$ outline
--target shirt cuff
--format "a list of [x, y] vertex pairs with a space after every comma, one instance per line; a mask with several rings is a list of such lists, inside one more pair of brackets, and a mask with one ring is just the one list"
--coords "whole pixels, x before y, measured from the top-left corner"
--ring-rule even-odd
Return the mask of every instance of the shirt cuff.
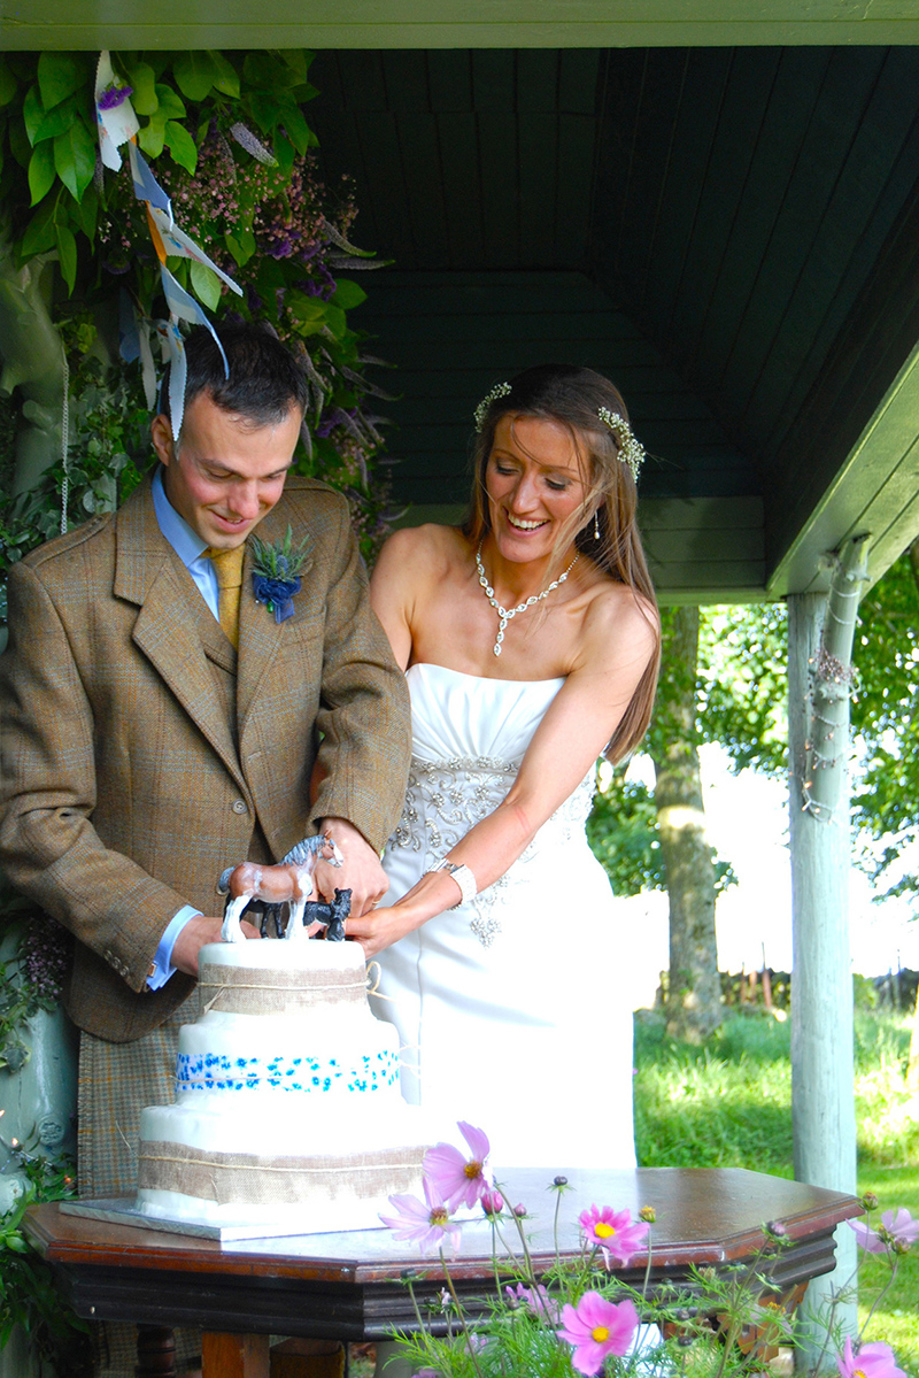
[[199, 915], [201, 911], [190, 905], [185, 905], [173, 917], [163, 934], [156, 951], [147, 980], [147, 988], [154, 991], [159, 989], [169, 980], [176, 970], [171, 961], [173, 949], [178, 936], [190, 919]]

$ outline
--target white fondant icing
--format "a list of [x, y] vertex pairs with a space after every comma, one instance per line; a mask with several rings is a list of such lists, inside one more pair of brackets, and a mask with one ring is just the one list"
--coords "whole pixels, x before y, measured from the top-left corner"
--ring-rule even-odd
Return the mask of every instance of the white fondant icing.
[[[373, 1017], [366, 997], [364, 956], [358, 943], [262, 941], [208, 945], [200, 953], [202, 994], [212, 1006], [226, 1000], [265, 1003], [267, 1013], [233, 1013], [214, 1007], [180, 1030], [175, 1105], [147, 1107], [141, 1112], [139, 1210], [151, 1215], [214, 1224], [287, 1224], [293, 1217], [305, 1233], [374, 1227], [390, 1193], [421, 1190], [421, 1159], [433, 1136], [425, 1131], [426, 1115], [403, 1101], [399, 1087], [399, 1051], [396, 1030]], [[289, 1000], [306, 1002], [291, 1014]]]

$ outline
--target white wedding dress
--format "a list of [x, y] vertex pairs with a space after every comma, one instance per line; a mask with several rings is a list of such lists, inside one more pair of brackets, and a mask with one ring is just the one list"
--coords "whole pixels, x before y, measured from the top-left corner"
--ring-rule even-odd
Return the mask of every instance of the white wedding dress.
[[[375, 1014], [397, 1025], [403, 1047], [402, 1088], [407, 1100], [425, 1105], [448, 1128], [464, 1119], [488, 1133], [494, 1166], [627, 1168], [635, 1164], [632, 1121], [632, 1005], [627, 973], [617, 960], [622, 938], [608, 878], [588, 847], [584, 830], [593, 791], [593, 771], [545, 824], [508, 873], [466, 905], [433, 918], [380, 955], [380, 999], [371, 999]], [[413, 720], [413, 758], [404, 813], [382, 860], [392, 885], [383, 905], [398, 899], [508, 792], [532, 735], [565, 680], [509, 681], [473, 676], [430, 664], [416, 664], [408, 670]]]

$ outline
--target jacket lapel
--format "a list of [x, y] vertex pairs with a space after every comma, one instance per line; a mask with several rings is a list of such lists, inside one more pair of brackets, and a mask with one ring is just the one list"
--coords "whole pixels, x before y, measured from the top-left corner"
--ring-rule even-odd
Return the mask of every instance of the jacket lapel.
[[189, 606], [186, 591], [180, 586], [173, 567], [169, 546], [158, 527], [148, 481], [132, 494], [116, 518], [116, 565], [114, 594], [140, 606], [132, 638], [245, 791], [246, 787], [231, 732], [223, 712], [205, 651]]

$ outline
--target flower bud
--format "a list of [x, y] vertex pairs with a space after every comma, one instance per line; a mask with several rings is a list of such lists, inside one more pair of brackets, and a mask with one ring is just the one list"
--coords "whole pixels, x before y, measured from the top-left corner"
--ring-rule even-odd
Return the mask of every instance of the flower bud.
[[765, 1228], [767, 1233], [775, 1238], [782, 1238], [787, 1236], [787, 1229], [783, 1222], [777, 1220], [767, 1221]]
[[646, 1205], [639, 1210], [638, 1215], [640, 1221], [650, 1224], [656, 1223], [656, 1212], [654, 1206]]
[[862, 1203], [867, 1211], [870, 1211], [876, 1209], [878, 1205], [878, 1199], [875, 1193], [871, 1192], [866, 1192], [862, 1198]]
[[562, 1175], [558, 1175], [554, 1178], [553, 1185], [557, 1188], [562, 1188], [568, 1184], [568, 1180], [566, 1176]]
[[527, 1215], [527, 1210], [526, 1206], [519, 1202], [513, 1209], [514, 1216], [518, 1218], [525, 1218]]
[[500, 1215], [504, 1207], [504, 1200], [500, 1192], [496, 1189], [491, 1189], [483, 1192], [480, 1201], [484, 1214], [488, 1217], [492, 1217]]

